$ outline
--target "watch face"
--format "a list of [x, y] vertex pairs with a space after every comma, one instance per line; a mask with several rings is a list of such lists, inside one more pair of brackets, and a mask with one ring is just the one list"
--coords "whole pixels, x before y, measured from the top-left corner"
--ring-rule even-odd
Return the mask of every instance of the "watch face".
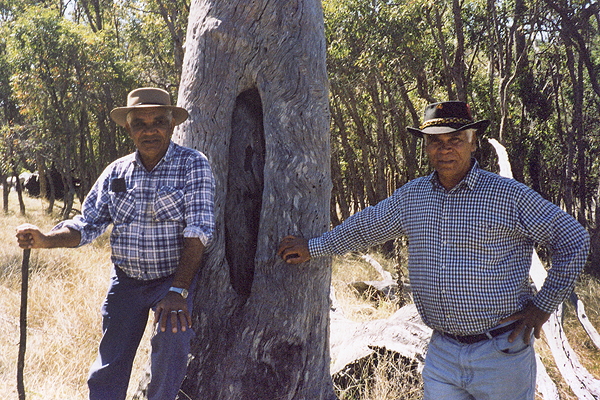
[[174, 287], [172, 287], [168, 290], [179, 294], [185, 299], [188, 297], [188, 290], [186, 289]]

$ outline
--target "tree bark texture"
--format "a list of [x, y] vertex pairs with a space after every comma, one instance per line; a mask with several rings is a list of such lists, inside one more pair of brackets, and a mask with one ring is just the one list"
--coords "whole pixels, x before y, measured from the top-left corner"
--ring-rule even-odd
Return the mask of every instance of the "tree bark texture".
[[174, 141], [199, 150], [208, 156], [216, 181], [215, 207], [216, 233], [207, 250], [196, 293], [194, 311], [196, 338], [193, 344], [192, 356], [180, 398], [207, 399], [335, 399], [329, 371], [329, 313], [330, 261], [327, 257], [292, 267], [275, 255], [279, 241], [288, 234], [314, 237], [329, 229], [329, 210], [331, 193], [328, 88], [325, 63], [325, 43], [322, 8], [320, 0], [196, 0], [191, 5], [181, 85], [177, 102], [190, 112], [190, 118], [175, 131]]

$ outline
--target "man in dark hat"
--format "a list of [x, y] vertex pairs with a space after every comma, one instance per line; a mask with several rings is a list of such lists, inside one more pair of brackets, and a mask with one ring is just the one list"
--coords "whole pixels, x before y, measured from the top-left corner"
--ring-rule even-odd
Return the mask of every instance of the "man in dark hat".
[[[589, 248], [589, 235], [576, 220], [523, 184], [480, 169], [472, 155], [476, 148], [476, 139], [484, 133], [490, 121], [474, 121], [467, 103], [453, 101], [433, 104], [426, 107], [422, 127], [407, 129], [425, 140], [425, 149], [434, 171], [431, 175], [413, 180], [400, 188], [389, 198], [352, 216], [331, 231], [309, 241], [300, 237], [288, 236], [282, 240], [278, 252], [287, 263], [296, 264], [317, 257], [364, 249], [406, 234], [409, 244], [408, 267], [414, 301], [424, 322], [434, 330], [429, 346], [423, 373], [425, 400], [452, 399], [535, 399], [536, 364], [532, 336], [539, 338], [542, 326], [557, 307], [569, 295], [586, 260]], [[534, 294], [528, 281], [534, 243], [546, 246], [552, 255], [552, 267], [541, 290]]]
[[129, 93], [127, 106], [111, 110], [111, 118], [126, 129], [137, 148], [136, 152], [117, 160], [107, 167], [98, 179], [84, 201], [81, 215], [58, 224], [49, 233], [43, 233], [35, 226], [28, 224], [17, 227], [17, 241], [23, 249], [40, 248], [77, 247], [88, 243], [100, 235], [112, 222], [111, 245], [113, 268], [107, 297], [102, 306], [103, 332], [97, 359], [91, 368], [88, 383], [91, 400], [125, 399], [134, 357], [146, 326], [150, 309], [154, 311], [154, 320], [158, 328], [152, 339], [151, 380], [148, 389], [148, 398], [156, 400], [174, 399], [185, 375], [193, 332], [191, 326], [192, 293], [204, 248], [211, 240], [214, 228], [213, 202], [214, 178], [206, 157], [198, 151], [180, 146], [171, 141], [174, 127], [187, 119], [189, 113], [183, 108], [172, 106], [168, 92], [155, 88], [140, 88]]

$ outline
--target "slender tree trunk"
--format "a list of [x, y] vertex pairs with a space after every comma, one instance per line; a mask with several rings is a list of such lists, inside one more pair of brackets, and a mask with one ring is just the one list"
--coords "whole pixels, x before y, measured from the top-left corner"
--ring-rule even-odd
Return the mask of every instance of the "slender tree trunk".
[[[325, 67], [325, 46], [322, 8], [319, 0], [276, 0], [239, 1], [197, 0], [191, 5], [179, 103], [190, 111], [190, 117], [174, 134], [174, 141], [200, 150], [208, 156], [216, 179], [215, 215], [217, 224], [214, 238], [206, 253], [204, 267], [200, 274], [194, 307], [196, 339], [181, 398], [224, 400], [247, 399], [335, 399], [329, 372], [329, 308], [330, 262], [328, 258], [312, 260], [300, 266], [290, 266], [276, 256], [277, 244], [285, 235], [294, 234], [311, 238], [329, 229], [330, 181], [328, 84]], [[235, 218], [227, 215], [227, 209], [242, 207], [248, 212]]]
[[363, 171], [362, 176], [366, 194], [366, 205], [375, 205], [377, 202], [373, 181], [373, 177], [370, 165], [371, 156], [369, 135], [358, 110], [358, 102], [355, 95], [350, 90], [345, 94], [348, 96], [347, 103], [350, 116], [356, 127], [356, 133], [361, 151], [360, 161], [363, 167]]
[[587, 207], [586, 198], [587, 200], [586, 175], [586, 150], [583, 115], [584, 93], [583, 61], [580, 53], [577, 68], [577, 79], [574, 83], [573, 87], [574, 99], [574, 107], [573, 128], [576, 138], [577, 164], [577, 193], [579, 200], [579, 207], [577, 211], [577, 219], [583, 226], [587, 228], [587, 220], [585, 211]]
[[22, 187], [18, 174], [16, 170], [14, 170], [14, 165], [13, 167], [13, 176], [15, 179], [15, 186], [17, 194], [19, 205], [20, 210], [20, 214], [24, 216], [26, 214], [26, 210], [23, 197], [22, 191]]
[[385, 177], [386, 153], [386, 148], [389, 148], [389, 144], [385, 130], [385, 114], [380, 96], [380, 91], [376, 79], [369, 79], [367, 91], [370, 96], [372, 106], [376, 120], [376, 141], [375, 146], [376, 156], [374, 157], [375, 179], [374, 185], [375, 193], [375, 204], [388, 197], [387, 186]]
[[38, 172], [38, 176], [40, 188], [40, 192], [39, 196], [43, 199], [47, 198], [48, 191], [48, 187], [46, 179], [46, 173], [45, 162], [41, 152], [36, 152], [36, 164]]
[[453, 80], [455, 84], [457, 93], [457, 99], [464, 102], [467, 102], [467, 94], [465, 74], [465, 68], [464, 55], [465, 49], [464, 42], [465, 44], [461, 7], [461, 0], [452, 0], [452, 9], [453, 13], [456, 39], [456, 46], [452, 70]]
[[444, 39], [443, 30], [443, 25], [442, 16], [447, 6], [443, 2], [441, 13], [438, 8], [440, 3], [436, 3], [432, 8], [434, 15], [435, 21], [432, 22], [429, 10], [426, 10], [426, 15], [429, 22], [434, 28], [432, 30], [432, 36], [437, 45], [440, 50], [443, 70], [442, 75], [446, 88], [448, 99], [452, 100], [456, 99], [456, 93], [452, 84], [452, 75], [450, 71], [450, 60]]

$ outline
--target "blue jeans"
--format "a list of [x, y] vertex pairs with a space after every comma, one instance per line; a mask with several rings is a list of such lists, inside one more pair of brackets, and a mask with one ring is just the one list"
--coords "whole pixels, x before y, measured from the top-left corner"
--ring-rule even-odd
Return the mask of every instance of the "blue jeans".
[[533, 400], [535, 395], [536, 371], [536, 363], [532, 337], [529, 344], [524, 344], [522, 334], [511, 344], [507, 340], [512, 332], [507, 332], [492, 339], [472, 344], [462, 344], [438, 332], [434, 332], [430, 342], [423, 371], [424, 389], [424, 400], [437, 400], [441, 399], [450, 400]]
[[[114, 268], [110, 280], [109, 290], [101, 310], [103, 321], [103, 336], [99, 346], [98, 357], [91, 367], [88, 382], [91, 400], [116, 400], [125, 399], [135, 354], [143, 336], [150, 312], [166, 294], [171, 285], [173, 276], [150, 281], [143, 281], [129, 278], [119, 268]], [[148, 389], [148, 400], [163, 400], [174, 399], [185, 376], [191, 340], [194, 334], [193, 330], [188, 329], [184, 332], [178, 327], [178, 333], [172, 333], [169, 317], [166, 332], [156, 332], [151, 339], [152, 354], [151, 359], [151, 379]], [[192, 310], [192, 295], [187, 298], [188, 309]], [[193, 283], [189, 293], [193, 293]]]

